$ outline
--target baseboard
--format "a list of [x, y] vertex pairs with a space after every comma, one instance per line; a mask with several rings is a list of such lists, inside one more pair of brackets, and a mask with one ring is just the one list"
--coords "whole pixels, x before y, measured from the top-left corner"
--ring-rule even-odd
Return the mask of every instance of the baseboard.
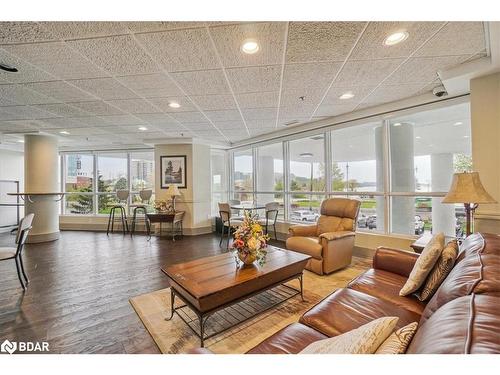
[[[107, 232], [107, 224], [93, 223], [60, 223], [60, 230], [65, 231], [65, 230], [69, 231], [73, 230], [78, 231], [84, 231]], [[209, 226], [205, 227], [191, 228], [183, 228], [183, 234], [189, 236], [199, 235], [203, 234], [207, 234], [212, 232], [212, 228]], [[136, 232], [145, 233], [146, 229], [144, 224], [137, 224], [135, 230]], [[114, 231], [119, 233], [122, 229], [120, 224], [115, 223]]]
[[57, 232], [49, 233], [33, 234], [29, 234], [26, 241], [28, 243], [36, 243], [49, 242], [53, 241], [58, 240], [60, 236], [60, 232], [58, 230]]

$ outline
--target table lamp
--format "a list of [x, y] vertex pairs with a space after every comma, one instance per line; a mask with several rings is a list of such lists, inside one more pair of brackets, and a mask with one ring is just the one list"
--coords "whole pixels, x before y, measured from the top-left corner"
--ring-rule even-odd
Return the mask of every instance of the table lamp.
[[175, 199], [177, 196], [181, 196], [181, 194], [177, 186], [178, 185], [171, 184], [168, 189], [167, 194], [171, 196], [172, 198], [172, 208], [175, 213]]
[[478, 172], [466, 172], [462, 173], [454, 173], [450, 189], [442, 201], [442, 203], [463, 203], [465, 208], [466, 218], [466, 236], [469, 236], [473, 232], [471, 231], [473, 220], [474, 210], [482, 203], [486, 204], [491, 203], [497, 203], [495, 199], [488, 194], [481, 183]]

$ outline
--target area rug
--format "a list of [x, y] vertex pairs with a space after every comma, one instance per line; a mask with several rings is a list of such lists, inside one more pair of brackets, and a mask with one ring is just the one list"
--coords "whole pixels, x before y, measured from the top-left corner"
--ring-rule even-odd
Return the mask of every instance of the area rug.
[[[319, 276], [308, 271], [304, 271], [304, 294], [305, 302], [302, 302], [300, 296], [296, 296], [281, 304], [227, 331], [205, 341], [205, 347], [216, 353], [227, 354], [239, 354], [244, 353], [285, 326], [297, 321], [303, 313], [323, 298], [337, 289], [345, 287], [348, 282], [363, 272], [371, 266], [371, 260], [362, 258], [354, 258], [351, 266], [345, 269], [326, 276]], [[201, 346], [199, 339], [179, 316], [175, 314], [172, 320], [166, 322], [165, 317], [169, 316], [170, 302], [170, 288], [163, 289], [131, 298], [130, 302], [143, 323], [162, 353], [168, 354], [179, 353], [185, 353], [190, 349]], [[295, 288], [299, 287], [298, 280], [293, 280], [286, 284]], [[218, 316], [212, 324], [217, 324]], [[176, 300], [176, 304], [183, 302]]]

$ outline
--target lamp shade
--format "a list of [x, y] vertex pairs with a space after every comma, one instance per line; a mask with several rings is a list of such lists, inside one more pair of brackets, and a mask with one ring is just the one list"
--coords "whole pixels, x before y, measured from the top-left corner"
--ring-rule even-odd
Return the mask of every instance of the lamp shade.
[[177, 186], [178, 185], [170, 184], [167, 193], [168, 194], [171, 196], [180, 196], [181, 194]]
[[488, 194], [481, 183], [478, 172], [472, 172], [456, 173], [453, 176], [452, 183], [449, 191], [441, 203], [476, 203], [480, 204], [489, 203], [497, 203], [495, 199]]

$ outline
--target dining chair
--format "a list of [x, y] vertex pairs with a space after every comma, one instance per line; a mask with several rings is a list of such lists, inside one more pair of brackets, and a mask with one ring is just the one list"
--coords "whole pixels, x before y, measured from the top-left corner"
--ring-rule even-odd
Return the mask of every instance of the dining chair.
[[[244, 217], [240, 214], [240, 210], [238, 209], [230, 209], [231, 216], [240, 220], [244, 219], [242, 218]], [[228, 201], [230, 207], [234, 206], [242, 204], [241, 203], [241, 201], [236, 199], [232, 199]]]
[[224, 238], [224, 234], [227, 233], [227, 243], [226, 248], [229, 249], [229, 238], [233, 229], [236, 228], [244, 222], [239, 219], [231, 217], [230, 203], [218, 203], [219, 211], [220, 218], [222, 223], [222, 229], [221, 236], [219, 244], [220, 247]]
[[16, 264], [17, 274], [23, 290], [26, 290], [29, 280], [26, 274], [23, 263], [22, 256], [22, 251], [29, 232], [32, 226], [32, 223], [34, 216], [33, 212], [22, 219], [19, 224], [15, 242], [17, 246], [15, 247], [0, 247], [0, 261], [14, 259]]
[[130, 194], [128, 190], [117, 190], [116, 193], [118, 201], [117, 203], [111, 205], [111, 209], [109, 214], [107, 230], [107, 234], [108, 236], [111, 228], [111, 232], [114, 232], [115, 212], [118, 209], [120, 213], [120, 218], [122, 225], [123, 234], [125, 235], [129, 231], [126, 212], [126, 207], [128, 198]]
[[137, 216], [138, 211], [143, 211], [145, 224], [147, 232], [150, 233], [150, 225], [149, 221], [147, 217], [147, 212], [152, 194], [152, 190], [139, 190], [139, 196], [142, 202], [132, 204], [128, 207], [133, 208], [133, 216], [131, 226], [130, 235], [131, 233], [131, 237], [135, 231]]
[[265, 228], [265, 232], [267, 235], [269, 231], [269, 227], [273, 226], [274, 237], [277, 241], [276, 223], [279, 212], [279, 203], [275, 202], [271, 202], [266, 204], [265, 205], [265, 218], [259, 219], [259, 223]]

